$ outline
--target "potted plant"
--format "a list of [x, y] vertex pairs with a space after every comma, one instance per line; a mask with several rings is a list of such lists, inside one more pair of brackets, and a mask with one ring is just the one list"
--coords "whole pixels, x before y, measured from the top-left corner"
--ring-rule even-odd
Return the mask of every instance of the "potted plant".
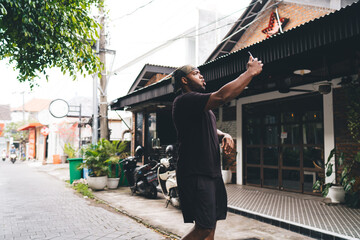
[[222, 174], [223, 180], [225, 184], [231, 183], [232, 176], [232, 172], [231, 168], [236, 162], [236, 151], [232, 151], [230, 154], [226, 155], [227, 154], [222, 154]]
[[[359, 204], [359, 189], [354, 189], [354, 187], [358, 178], [358, 174], [360, 162], [360, 151], [352, 158], [345, 160], [344, 154], [341, 152], [339, 157], [335, 159], [335, 163], [336, 167], [341, 169], [341, 174], [335, 177], [334, 181], [325, 183], [325, 176], [330, 177], [333, 172], [333, 167], [334, 165], [331, 161], [335, 154], [336, 150], [334, 148], [330, 153], [330, 154], [323, 169], [325, 170], [325, 175], [314, 183], [313, 189], [317, 190], [321, 190], [323, 197], [329, 197], [333, 203], [341, 203], [345, 202], [345, 195], [347, 195], [347, 202], [351, 205], [355, 206]], [[352, 195], [355, 195], [355, 199], [352, 199]], [[339, 181], [336, 180], [339, 179]], [[357, 195], [357, 201], [356, 199]]]
[[74, 147], [71, 143], [65, 143], [64, 146], [63, 150], [65, 155], [66, 155], [66, 157], [71, 159], [76, 157], [77, 150]]
[[120, 167], [119, 160], [127, 156], [129, 154], [126, 152], [127, 146], [127, 142], [124, 142], [114, 141], [111, 148], [111, 156], [108, 160], [109, 166], [109, 170], [107, 183], [107, 187], [110, 189], [115, 189], [118, 187], [120, 178]]
[[95, 190], [102, 190], [106, 187], [109, 170], [108, 161], [112, 154], [112, 143], [104, 139], [102, 139], [95, 145], [92, 144], [84, 148], [84, 162], [80, 165], [79, 169], [87, 168], [89, 172], [89, 175], [87, 179], [89, 187]]

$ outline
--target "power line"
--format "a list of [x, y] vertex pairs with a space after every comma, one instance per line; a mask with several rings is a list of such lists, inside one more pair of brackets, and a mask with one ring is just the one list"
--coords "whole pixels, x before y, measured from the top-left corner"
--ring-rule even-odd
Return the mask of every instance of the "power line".
[[[113, 71], [111, 74], [114, 74], [120, 71], [121, 71], [135, 63], [139, 60], [147, 56], [152, 54], [158, 50], [173, 42], [184, 38], [188, 38], [198, 36], [206, 33], [202, 33], [197, 35], [187, 36], [190, 34], [199, 30], [201, 28], [199, 28], [192, 31], [182, 34], [179, 36], [168, 40], [162, 44], [158, 46], [136, 58], [127, 63]], [[219, 44], [223, 43], [225, 41], [244, 29], [248, 27], [260, 19], [262, 18], [260, 17], [261, 18], [256, 18], [252, 21], [229, 36], [223, 39]], [[280, 3], [276, 3], [252, 15], [242, 19], [240, 20], [245, 20], [256, 15], [265, 11], [279, 4]], [[219, 28], [224, 27], [231, 24], [237, 23], [239, 20], [236, 21], [222, 26], [208, 31], [209, 32], [214, 31]], [[261, 1], [262, 0], [258, 0], [254, 3]], [[206, 26], [211, 25], [210, 23]], [[237, 11], [237, 12], [241, 10], [241, 9]], [[245, 7], [246, 8], [250, 6]]]
[[137, 8], [131, 12], [119, 17], [114, 19], [115, 20], [111, 20], [113, 21], [111, 22], [119, 20], [125, 17], [129, 16], [133, 14], [139, 10], [149, 5], [156, 0], [152, 0], [147, 3]]
[[[195, 35], [187, 36], [187, 38], [190, 38], [203, 35], [207, 33], [209, 33], [221, 28], [226, 27], [224, 26], [232, 25], [240, 21], [238, 19], [237, 21], [229, 23], [223, 25], [205, 32], [201, 33]], [[255, 22], [259, 20], [265, 16], [263, 16], [254, 20], [248, 24], [238, 30], [230, 36], [225, 39], [223, 39], [221, 43], [225, 41], [229, 38], [236, 34], [242, 30], [246, 28]], [[257, 15], [269, 9], [270, 8], [279, 4], [279, 2], [277, 2], [261, 11], [257, 13], [255, 13], [246, 17], [240, 20], [242, 21]]]
[[[230, 17], [230, 16], [251, 6], [262, 0], [258, 0], [253, 3], [236, 11], [229, 14], [208, 24], [198, 28], [188, 33], [185, 34], [190, 34], [194, 32], [196, 32], [204, 28], [221, 21], [225, 19], [226, 18]], [[236, 22], [230, 22], [232, 23], [228, 23], [227, 25], [233, 24]], [[194, 36], [196, 36], [195, 34]]]

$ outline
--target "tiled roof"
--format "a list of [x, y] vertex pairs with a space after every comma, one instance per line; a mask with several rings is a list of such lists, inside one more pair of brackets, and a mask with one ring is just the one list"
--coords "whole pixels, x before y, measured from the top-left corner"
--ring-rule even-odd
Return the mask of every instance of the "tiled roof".
[[[39, 99], [35, 98], [29, 101], [30, 102], [25, 103], [24, 107], [24, 111], [29, 112], [39, 112], [49, 107], [51, 100], [47, 99]], [[20, 107], [13, 108], [12, 111], [23, 111], [23, 106], [18, 106]]]

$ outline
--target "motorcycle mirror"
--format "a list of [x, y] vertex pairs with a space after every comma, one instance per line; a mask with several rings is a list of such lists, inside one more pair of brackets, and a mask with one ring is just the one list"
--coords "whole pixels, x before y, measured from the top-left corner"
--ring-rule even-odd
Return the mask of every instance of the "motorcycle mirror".
[[165, 152], [168, 157], [172, 156], [174, 152], [174, 148], [173, 145], [168, 145], [166, 148]]
[[139, 157], [143, 156], [144, 152], [144, 151], [142, 146], [138, 146], [135, 151], [135, 156]]

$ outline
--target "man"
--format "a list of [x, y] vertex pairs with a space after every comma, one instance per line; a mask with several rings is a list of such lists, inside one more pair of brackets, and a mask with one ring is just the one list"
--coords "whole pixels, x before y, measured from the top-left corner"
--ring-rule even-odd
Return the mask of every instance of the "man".
[[216, 129], [216, 119], [211, 109], [215, 109], [238, 96], [250, 82], [252, 78], [261, 72], [263, 64], [256, 58], [250, 57], [247, 67], [247, 71], [231, 82], [225, 85], [217, 91], [212, 93], [205, 93], [205, 80], [198, 69], [190, 65], [186, 65], [176, 70], [173, 74], [175, 81], [175, 85], [182, 89], [182, 94], [175, 98], [173, 105], [173, 119], [177, 132], [179, 147], [179, 154], [177, 168], [177, 178], [181, 207], [185, 224], [195, 222], [195, 227], [181, 239], [189, 240], [194, 239], [204, 239], [209, 240], [214, 239], [216, 224], [217, 220], [225, 219], [227, 211], [227, 197], [225, 187], [221, 175], [219, 141], [225, 153], [230, 153], [234, 145], [232, 137]]

